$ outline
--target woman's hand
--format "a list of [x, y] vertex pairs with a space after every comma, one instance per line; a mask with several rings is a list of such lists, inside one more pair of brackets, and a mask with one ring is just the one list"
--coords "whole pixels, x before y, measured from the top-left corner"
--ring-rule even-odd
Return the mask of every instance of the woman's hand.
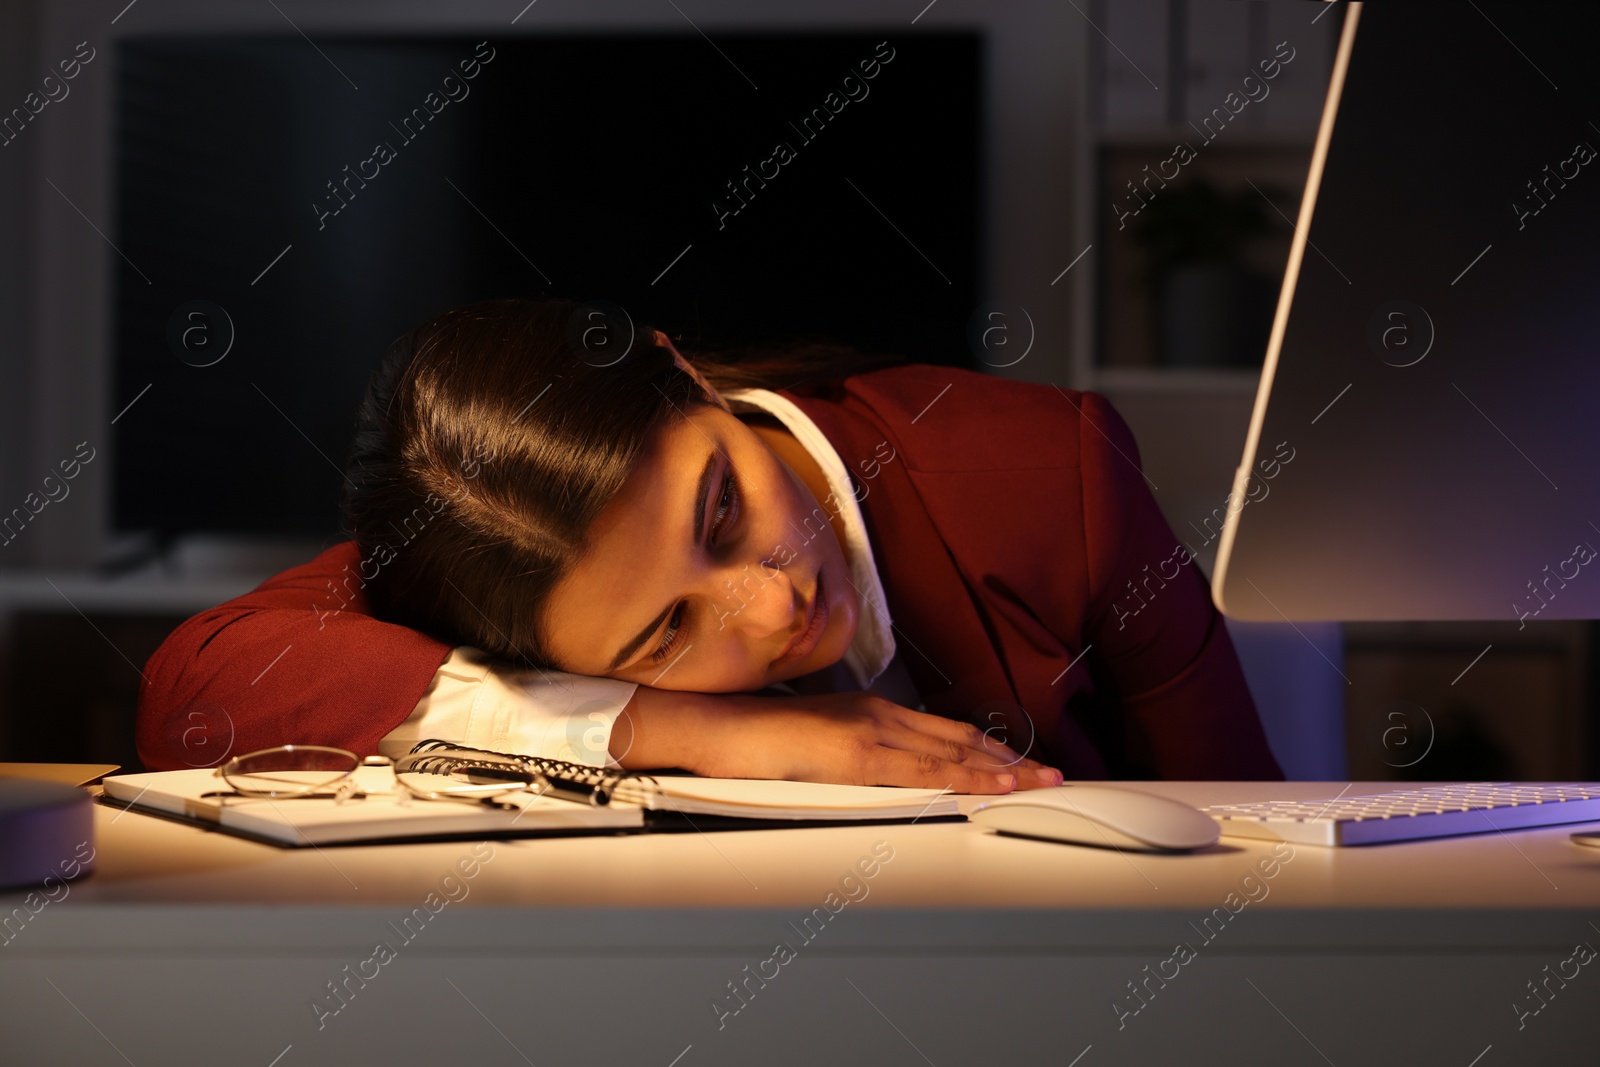
[[705, 776], [777, 779], [863, 785], [886, 785], [946, 789], [959, 793], [991, 794], [1060, 784], [1060, 773], [1014, 752], [973, 725], [910, 710], [869, 692], [855, 692], [793, 697], [703, 694], [657, 690], [642, 685], [616, 722], [610, 741], [611, 756], [626, 768], [676, 766]]

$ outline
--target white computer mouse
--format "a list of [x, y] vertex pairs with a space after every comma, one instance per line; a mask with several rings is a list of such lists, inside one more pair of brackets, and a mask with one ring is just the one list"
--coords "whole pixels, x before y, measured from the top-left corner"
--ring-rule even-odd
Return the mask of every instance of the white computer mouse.
[[1071, 785], [1006, 794], [981, 804], [967, 815], [971, 822], [1003, 833], [1068, 843], [1146, 851], [1185, 851], [1214, 845], [1220, 837], [1218, 822], [1193, 807], [1174, 800], [1132, 790], [1090, 785]]

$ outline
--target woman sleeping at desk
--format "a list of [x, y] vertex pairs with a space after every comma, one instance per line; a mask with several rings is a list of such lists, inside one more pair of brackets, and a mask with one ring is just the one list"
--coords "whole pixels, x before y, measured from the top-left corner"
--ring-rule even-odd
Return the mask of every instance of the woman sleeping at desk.
[[1225, 626], [1145, 483], [1133, 434], [1105, 397], [937, 366], [890, 364], [826, 346], [792, 346], [751, 360], [704, 354], [690, 362], [663, 333], [645, 329], [622, 355], [583, 343], [594, 309], [555, 299], [504, 299], [447, 310], [401, 337], [371, 381], [346, 474], [344, 513], [349, 540], [180, 626], [149, 661], [138, 715], [139, 752], [149, 769], [210, 765], [227, 756], [292, 741], [391, 754], [427, 737], [602, 766], [677, 767], [705, 775], [927, 787], [993, 794], [1090, 778], [1280, 779]]

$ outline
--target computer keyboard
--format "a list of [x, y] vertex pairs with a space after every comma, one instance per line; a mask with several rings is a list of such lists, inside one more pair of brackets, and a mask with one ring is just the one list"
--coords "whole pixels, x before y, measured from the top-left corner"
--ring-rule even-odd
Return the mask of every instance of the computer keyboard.
[[1600, 783], [1472, 783], [1323, 799], [1216, 805], [1201, 809], [1219, 822], [1222, 835], [1268, 839], [1323, 846], [1355, 845], [1514, 830], [1600, 820]]

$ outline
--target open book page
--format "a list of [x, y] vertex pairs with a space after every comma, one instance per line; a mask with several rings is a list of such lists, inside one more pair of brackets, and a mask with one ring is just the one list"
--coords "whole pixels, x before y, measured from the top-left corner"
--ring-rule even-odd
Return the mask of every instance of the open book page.
[[437, 773], [470, 772], [476, 766], [513, 761], [525, 769], [536, 769], [547, 778], [553, 793], [581, 804], [640, 807], [653, 811], [767, 820], [850, 821], [952, 816], [960, 814], [955, 798], [945, 790], [843, 785], [758, 779], [708, 778], [676, 773], [654, 774], [592, 767], [545, 758], [478, 750], [435, 739], [419, 742], [412, 750], [417, 767]]
[[735, 817], [848, 821], [945, 816], [959, 814], [955, 797], [944, 790], [826, 784], [773, 780], [705, 778], [692, 776], [660, 775], [647, 779], [629, 779], [617, 784], [613, 800], [633, 802], [652, 810]]
[[542, 757], [476, 749], [431, 738], [411, 748], [410, 764], [431, 773], [446, 774], [509, 763], [523, 769], [537, 769], [548, 781], [553, 795], [602, 806], [628, 805], [658, 811], [752, 819], [786, 819], [841, 822], [950, 816], [961, 813], [948, 789], [900, 789], [891, 785], [831, 785], [820, 782], [791, 782], [745, 777], [700, 777], [693, 774], [654, 774], [599, 768]]
[[393, 773], [384, 767], [361, 767], [355, 774], [366, 795], [341, 802], [331, 797], [244, 797], [231, 795], [230, 787], [209, 768], [124, 775], [105, 778], [104, 791], [113, 800], [207, 823], [248, 836], [296, 846], [455, 835], [639, 828], [644, 824], [641, 810], [633, 805], [591, 806], [533, 793], [508, 793], [495, 806], [451, 800], [403, 800], [395, 793]]

